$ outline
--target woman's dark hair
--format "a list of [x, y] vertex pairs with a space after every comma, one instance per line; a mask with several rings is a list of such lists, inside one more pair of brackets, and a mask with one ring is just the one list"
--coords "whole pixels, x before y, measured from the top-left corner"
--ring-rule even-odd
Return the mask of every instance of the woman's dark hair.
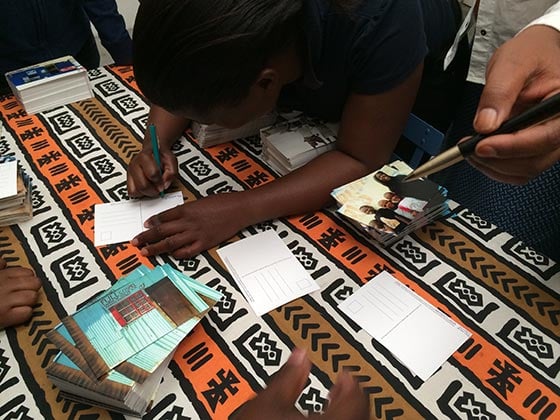
[[203, 113], [217, 105], [234, 105], [247, 96], [250, 87], [269, 58], [295, 42], [301, 27], [302, 0], [141, 0], [136, 19], [133, 34], [133, 62], [136, 80], [140, 89], [150, 101], [170, 111], [190, 109]]

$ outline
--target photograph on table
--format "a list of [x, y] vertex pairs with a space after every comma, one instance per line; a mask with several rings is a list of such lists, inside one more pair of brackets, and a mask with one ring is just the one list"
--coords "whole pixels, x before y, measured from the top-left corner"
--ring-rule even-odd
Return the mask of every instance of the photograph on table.
[[[196, 289], [186, 282], [183, 275], [179, 276], [159, 266], [138, 280], [127, 282], [117, 282], [106, 295], [62, 320], [81, 354], [83, 355], [94, 375], [93, 379], [101, 379], [110, 371], [160, 340], [168, 340], [176, 331], [182, 339], [200, 320], [222, 295], [218, 293], [211, 296]], [[71, 359], [73, 354], [67, 354]]]
[[333, 190], [331, 194], [336, 200], [340, 206], [338, 212], [357, 224], [380, 242], [385, 243], [407, 234], [447, 211], [446, 196], [446, 190], [429, 180], [425, 179], [409, 182], [402, 182], [407, 174], [411, 172], [411, 168], [402, 161], [395, 161], [387, 165], [383, 166], [380, 170]]

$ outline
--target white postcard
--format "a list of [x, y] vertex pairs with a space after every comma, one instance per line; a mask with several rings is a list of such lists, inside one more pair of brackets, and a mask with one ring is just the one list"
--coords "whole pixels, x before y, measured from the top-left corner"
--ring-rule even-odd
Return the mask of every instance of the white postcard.
[[11, 197], [17, 195], [17, 159], [9, 160], [8, 159], [0, 164], [0, 198], [4, 198]]
[[383, 272], [372, 279], [338, 306], [342, 311], [391, 352], [415, 374], [425, 381], [472, 335], [472, 334], [415, 293], [387, 272]]
[[260, 316], [284, 304], [304, 295], [319, 289], [318, 285], [292, 253], [279, 236], [272, 229], [227, 245], [217, 251], [227, 268], [256, 314]]
[[129, 241], [141, 232], [145, 231], [144, 222], [152, 216], [182, 204], [184, 203], [182, 192], [176, 192], [167, 194], [162, 197], [146, 199], [148, 198], [100, 204], [94, 206], [95, 217], [94, 240], [95, 246], [99, 246], [112, 244]]

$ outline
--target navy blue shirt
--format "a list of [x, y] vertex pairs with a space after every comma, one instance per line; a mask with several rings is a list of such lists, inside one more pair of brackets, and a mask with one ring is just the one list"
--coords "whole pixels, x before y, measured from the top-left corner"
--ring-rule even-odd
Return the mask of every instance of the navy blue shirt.
[[94, 25], [100, 36], [102, 43], [117, 63], [128, 64], [132, 62], [132, 42], [122, 17], [118, 12], [115, 0], [2, 0], [0, 8], [0, 78], [5, 72], [66, 55], [76, 55], [92, 37], [90, 20]]
[[303, 79], [284, 87], [278, 102], [279, 107], [297, 109], [309, 115], [331, 120], [339, 120], [345, 103], [350, 93], [375, 94], [389, 90], [404, 81], [418, 66], [428, 53], [439, 55], [441, 51], [453, 38], [457, 26], [450, 0], [364, 0], [351, 11], [344, 11], [325, 0], [306, 0], [304, 4], [304, 20], [303, 29], [307, 51], [307, 61]]

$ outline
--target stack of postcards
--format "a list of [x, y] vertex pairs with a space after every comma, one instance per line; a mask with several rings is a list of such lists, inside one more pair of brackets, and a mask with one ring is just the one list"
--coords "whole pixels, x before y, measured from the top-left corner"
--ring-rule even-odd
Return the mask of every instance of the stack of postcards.
[[142, 266], [117, 282], [75, 313], [63, 319], [61, 323], [46, 335], [60, 351], [47, 368], [47, 376], [59, 389], [64, 398], [138, 417], [146, 413], [149, 409], [161, 380], [177, 346], [221, 297], [221, 293], [198, 282], [165, 264], [152, 269]]
[[204, 148], [246, 137], [258, 135], [261, 128], [271, 125], [276, 121], [277, 115], [274, 111], [263, 115], [253, 120], [238, 128], [232, 129], [225, 128], [215, 124], [203, 124], [193, 121], [191, 127], [191, 136], [196, 139], [199, 145]]
[[71, 56], [66, 56], [60, 58], [40, 63], [6, 73], [5, 76], [14, 94], [23, 106], [28, 114], [32, 114], [73, 102], [94, 97], [90, 86], [86, 69], [82, 66]]
[[1, 156], [0, 161], [0, 226], [7, 226], [26, 221], [32, 218], [32, 213], [31, 191], [32, 187], [30, 177], [24, 173], [22, 169], [18, 167], [17, 159], [13, 156]]
[[302, 116], [286, 121], [280, 121], [271, 126], [261, 129], [260, 133], [262, 144], [262, 159], [282, 176], [304, 165], [316, 157], [330, 150], [334, 149], [338, 130], [338, 124], [325, 122], [318, 119]]
[[384, 245], [389, 245], [413, 231], [429, 223], [439, 217], [449, 214], [449, 208], [446, 200], [447, 192], [444, 188], [427, 179], [422, 179], [406, 182], [402, 180], [413, 170], [402, 161], [395, 161], [375, 172], [364, 177], [335, 189], [331, 194], [340, 206], [338, 211], [363, 229], [375, 239]]

